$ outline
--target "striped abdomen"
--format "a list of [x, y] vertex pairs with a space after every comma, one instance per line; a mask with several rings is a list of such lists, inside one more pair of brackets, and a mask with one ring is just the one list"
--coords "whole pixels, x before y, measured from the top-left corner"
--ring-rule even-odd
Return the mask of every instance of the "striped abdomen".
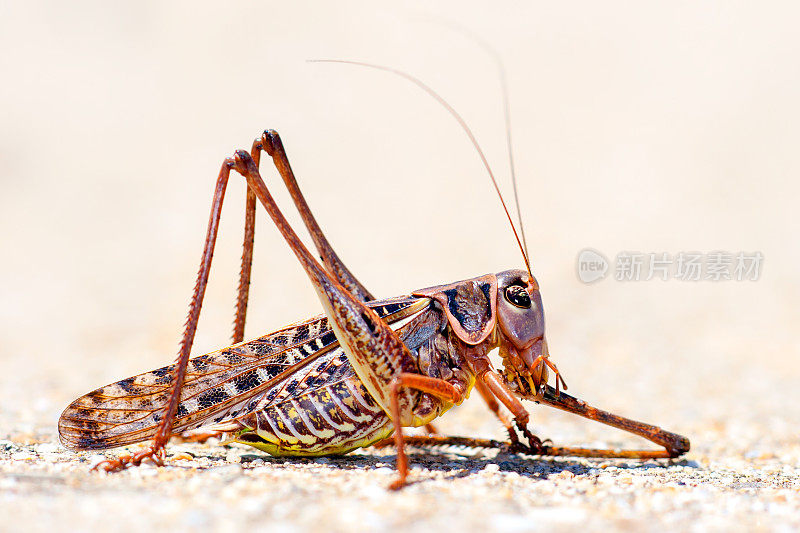
[[[274, 455], [321, 455], [345, 453], [356, 448], [366, 446], [389, 435], [394, 430], [390, 419], [369, 393], [356, 374], [343, 349], [338, 347], [312, 364], [286, 377], [261, 398], [255, 398], [248, 407], [249, 414], [236, 420], [244, 427], [237, 440], [249, 444]], [[428, 306], [397, 328], [398, 336], [428, 371], [438, 372], [429, 362], [435, 346], [440, 346], [447, 335], [445, 318], [433, 307]], [[412, 395], [415, 399], [411, 407], [415, 409], [423, 404], [433, 419], [448, 407], [422, 393], [413, 390]]]
[[252, 413], [238, 420], [245, 428], [236, 440], [256, 447], [273, 455], [320, 455], [344, 453], [356, 448], [366, 446], [389, 435], [393, 428], [388, 416], [372, 398], [356, 375], [342, 348], [336, 348], [304, 376], [292, 375], [261, 400], [254, 402]]

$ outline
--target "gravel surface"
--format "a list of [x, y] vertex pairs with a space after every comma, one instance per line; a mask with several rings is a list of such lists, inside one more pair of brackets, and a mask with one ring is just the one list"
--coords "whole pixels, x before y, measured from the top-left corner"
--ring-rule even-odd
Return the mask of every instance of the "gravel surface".
[[[388, 527], [406, 531], [459, 528], [466, 531], [589, 530], [796, 530], [800, 525], [800, 448], [791, 429], [772, 422], [775, 430], [768, 438], [745, 424], [721, 424], [715, 428], [691, 431], [695, 448], [686, 458], [670, 461], [591, 460], [566, 458], [540, 459], [485, 449], [445, 448], [411, 449], [411, 485], [396, 493], [385, 488], [395, 478], [393, 449], [367, 448], [346, 456], [311, 459], [283, 459], [270, 457], [241, 445], [222, 446], [214, 439], [204, 444], [173, 444], [169, 449], [168, 466], [162, 469], [149, 465], [110, 475], [89, 470], [106, 455], [68, 452], [55, 442], [52, 424], [30, 424], [0, 439], [0, 505], [9, 528], [48, 531], [69, 529], [134, 531], [211, 529], [224, 532], [265, 526], [278, 531], [371, 531]], [[630, 445], [630, 440], [582, 440], [579, 434], [593, 428], [567, 418], [560, 420], [539, 409], [541, 423], [571, 443]], [[494, 425], [475, 400], [451, 415], [461, 427], [471, 426], [480, 434]]]

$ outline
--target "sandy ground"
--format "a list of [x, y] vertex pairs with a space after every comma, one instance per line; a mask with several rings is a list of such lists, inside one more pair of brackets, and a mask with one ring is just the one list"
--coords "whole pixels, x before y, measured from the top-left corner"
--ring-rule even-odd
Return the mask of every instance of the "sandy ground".
[[[30, 2], [0, 5], [0, 183], [0, 530], [238, 530], [264, 526], [280, 531], [477, 530], [797, 530], [800, 526], [800, 370], [797, 214], [800, 127], [797, 6], [720, 2], [649, 7], [626, 3], [490, 6], [484, 3], [297, 5], [228, 4], [224, 10], [194, 2], [130, 4]], [[393, 477], [394, 450], [366, 449], [342, 458], [280, 461], [239, 446], [174, 445], [167, 469], [142, 468], [111, 476], [89, 472], [98, 455], [68, 453], [56, 441], [57, 416], [72, 399], [103, 384], [165, 364], [173, 358], [199, 257], [214, 177], [222, 159], [270, 126], [279, 130], [308, 200], [341, 256], [373, 292], [383, 296], [523, 265], [477, 157], [450, 117], [419, 90], [397, 78], [351, 67], [306, 64], [308, 58], [364, 59], [412, 71], [442, 93], [473, 126], [506, 191], [509, 185], [498, 78], [490, 56], [453, 24], [476, 34], [495, 48], [507, 67], [521, 201], [534, 268], [544, 294], [551, 352], [575, 394], [598, 406], [686, 434], [693, 450], [679, 461], [546, 460], [465, 449], [413, 450], [412, 486], [397, 494], [384, 490]], [[613, 276], [588, 286], [576, 277], [576, 256], [590, 246], [613, 260], [622, 252], [760, 252], [764, 259], [758, 281], [616, 281]], [[258, 225], [252, 303], [247, 336], [255, 336], [319, 311], [315, 295], [279, 235], [264, 221]], [[232, 179], [195, 353], [217, 349], [229, 338], [241, 229], [242, 185]], [[643, 446], [635, 438], [531, 404], [535, 432], [562, 445]], [[502, 438], [502, 429], [475, 397], [438, 422], [446, 434]]]

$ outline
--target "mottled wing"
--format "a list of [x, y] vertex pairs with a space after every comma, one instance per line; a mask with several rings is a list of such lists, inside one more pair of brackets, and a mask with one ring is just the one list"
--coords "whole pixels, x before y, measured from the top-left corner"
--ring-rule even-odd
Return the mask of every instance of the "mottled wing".
[[[205, 425], [225, 422], [246, 415], [254, 397], [269, 396], [274, 388], [286, 383], [288, 377], [310, 365], [338, 346], [338, 342], [325, 317], [320, 316], [292, 325], [257, 339], [190, 359], [173, 429], [176, 433]], [[106, 449], [144, 441], [152, 438], [161, 419], [164, 406], [170, 392], [174, 364], [102, 387], [77, 399], [64, 410], [59, 421], [60, 440], [66, 447], [77, 450]], [[389, 323], [398, 322], [427, 305], [427, 299], [402, 297], [368, 303]]]

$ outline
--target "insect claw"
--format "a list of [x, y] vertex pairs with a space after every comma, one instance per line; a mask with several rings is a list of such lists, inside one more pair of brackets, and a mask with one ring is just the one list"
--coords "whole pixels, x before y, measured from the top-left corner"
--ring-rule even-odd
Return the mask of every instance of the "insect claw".
[[526, 436], [528, 443], [529, 451], [536, 455], [541, 454], [544, 450], [544, 446], [539, 438], [526, 430]]
[[511, 441], [503, 443], [498, 448], [501, 453], [520, 454], [522, 453], [527, 454], [531, 454], [531, 450], [529, 446], [526, 445], [519, 441], [518, 437], [514, 437]]
[[542, 440], [531, 432], [527, 427], [527, 426], [517, 421], [516, 425], [519, 430], [527, 440], [528, 442], [527, 446], [521, 443], [516, 436], [517, 442], [512, 442], [515, 440], [512, 436], [512, 440], [510, 448], [511, 450], [532, 455], [541, 455], [545, 453], [547, 449]]
[[114, 473], [123, 471], [129, 466], [140, 466], [143, 460], [148, 459], [156, 465], [160, 467], [165, 465], [165, 461], [166, 453], [163, 447], [151, 446], [144, 450], [131, 454], [124, 455], [112, 460], [103, 460], [96, 464], [91, 470], [98, 470], [102, 468], [106, 473]]
[[105, 460], [101, 461], [91, 468], [91, 471], [98, 471], [101, 469], [107, 473], [112, 473], [119, 472], [125, 469], [127, 465], [130, 461], [130, 456], [123, 456], [113, 460]]

